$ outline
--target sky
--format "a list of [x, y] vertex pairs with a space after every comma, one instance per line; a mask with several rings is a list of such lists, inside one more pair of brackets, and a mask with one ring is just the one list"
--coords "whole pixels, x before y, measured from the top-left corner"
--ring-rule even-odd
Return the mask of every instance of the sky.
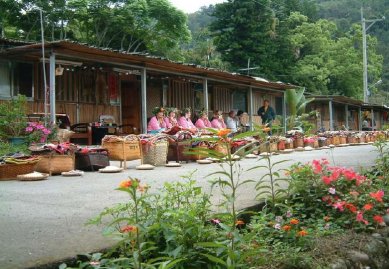
[[186, 13], [192, 13], [200, 9], [200, 7], [218, 3], [224, 2], [224, 0], [169, 0], [172, 4], [172, 5]]

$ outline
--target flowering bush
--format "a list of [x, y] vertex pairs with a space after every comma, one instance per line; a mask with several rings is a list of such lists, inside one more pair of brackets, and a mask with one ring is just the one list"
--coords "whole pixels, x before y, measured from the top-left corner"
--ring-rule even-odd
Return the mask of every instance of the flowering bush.
[[299, 164], [293, 166], [289, 173], [291, 178], [290, 190], [293, 194], [292, 201], [299, 201], [305, 205], [298, 209], [308, 215], [312, 214], [316, 214], [324, 215], [336, 220], [342, 227], [354, 227], [364, 229], [373, 226], [377, 226], [383, 224], [383, 216], [388, 209], [388, 196], [376, 181], [372, 180], [361, 175], [350, 168], [345, 168], [329, 165], [327, 160], [315, 160], [310, 164], [303, 165]]
[[50, 129], [45, 127], [45, 126], [38, 122], [28, 122], [27, 126], [25, 129], [25, 130], [29, 137], [30, 143], [42, 143], [46, 142], [48, 137], [52, 132]]

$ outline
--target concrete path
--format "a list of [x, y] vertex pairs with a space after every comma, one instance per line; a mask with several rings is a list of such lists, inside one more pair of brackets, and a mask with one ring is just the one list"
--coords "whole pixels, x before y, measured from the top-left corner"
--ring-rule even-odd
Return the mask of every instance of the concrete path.
[[[86, 221], [95, 216], [105, 208], [119, 202], [123, 202], [126, 198], [125, 194], [114, 190], [120, 182], [129, 176], [137, 178], [151, 186], [151, 192], [157, 191], [162, 186], [164, 182], [181, 180], [180, 176], [196, 170], [195, 177], [199, 185], [209, 192], [210, 188], [209, 179], [205, 176], [219, 169], [218, 164], [202, 165], [195, 163], [186, 164], [178, 168], [159, 167], [150, 171], [140, 171], [134, 169], [139, 161], [129, 162], [129, 169], [117, 174], [104, 174], [93, 172], [86, 173], [83, 177], [70, 177], [54, 176], [44, 181], [34, 182], [0, 181], [0, 269], [14, 269], [32, 267], [48, 263], [111, 246], [114, 242], [101, 235], [102, 227], [90, 226], [85, 226]], [[325, 158], [335, 161], [336, 165], [356, 168], [372, 166], [377, 155], [372, 145], [341, 147], [333, 150], [319, 150], [278, 155], [271, 157], [273, 161], [288, 159], [292, 161], [283, 164], [281, 168], [285, 168], [294, 162], [307, 162], [314, 159]], [[239, 192], [239, 207], [243, 208], [255, 204], [255, 193], [252, 186], [248, 185]], [[258, 160], [246, 159], [240, 162], [241, 166], [246, 169], [258, 164]], [[247, 179], [259, 179], [264, 172], [257, 170], [245, 174]], [[214, 190], [212, 199], [215, 204], [221, 199], [218, 191]], [[117, 165], [116, 161], [110, 164]]]

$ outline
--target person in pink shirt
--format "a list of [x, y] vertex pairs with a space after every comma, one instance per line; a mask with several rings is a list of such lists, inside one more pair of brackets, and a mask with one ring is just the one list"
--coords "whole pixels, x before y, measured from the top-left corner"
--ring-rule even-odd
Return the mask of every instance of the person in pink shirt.
[[186, 108], [182, 110], [182, 115], [180, 118], [178, 122], [178, 124], [183, 130], [187, 130], [193, 133], [194, 133], [198, 130], [197, 129], [191, 120], [191, 108]]
[[200, 129], [211, 128], [212, 128], [211, 122], [209, 121], [208, 116], [208, 112], [204, 110], [203, 109], [200, 113], [200, 118], [196, 121], [195, 126]]
[[177, 109], [178, 108], [168, 108], [166, 109], [168, 113], [169, 114], [165, 118], [166, 127], [169, 129], [175, 126], [178, 126], [178, 122], [176, 117]]
[[155, 107], [153, 110], [153, 114], [156, 115], [152, 117], [149, 122], [148, 125], [147, 129], [148, 133], [158, 133], [166, 130], [167, 126], [166, 125], [165, 119], [164, 121], [165, 109], [162, 107]]
[[217, 110], [213, 112], [215, 113], [214, 114], [213, 119], [211, 122], [212, 128], [219, 129], [225, 129], [226, 127], [226, 125], [222, 116], [222, 111]]

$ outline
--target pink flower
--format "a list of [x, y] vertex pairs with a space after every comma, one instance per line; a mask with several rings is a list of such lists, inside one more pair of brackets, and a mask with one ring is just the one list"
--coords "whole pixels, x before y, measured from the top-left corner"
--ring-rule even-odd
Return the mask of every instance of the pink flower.
[[329, 191], [329, 193], [334, 195], [336, 193], [336, 189], [331, 187], [331, 189], [330, 187], [328, 193]]
[[331, 177], [327, 176], [322, 176], [322, 180], [324, 184], [329, 185], [330, 185], [332, 181]]
[[346, 203], [345, 201], [341, 201], [339, 202], [335, 202], [332, 206], [336, 209], [337, 209], [342, 212], [344, 211], [344, 206]]
[[314, 160], [313, 159], [312, 164], [314, 168], [314, 173], [317, 174], [321, 173], [323, 169], [321, 165], [320, 161], [316, 160]]
[[291, 211], [288, 210], [286, 213], [286, 217], [289, 218], [293, 216], [293, 213], [292, 215]]
[[33, 128], [29, 126], [30, 127], [26, 127], [25, 131], [26, 129], [26, 132], [32, 132], [33, 130]]
[[281, 225], [278, 223], [277, 222], [274, 226], [275, 229], [280, 230], [281, 229]]
[[366, 225], [368, 225], [368, 221], [364, 219], [362, 211], [361, 213], [359, 210], [356, 216], [356, 221], [361, 222], [362, 222]]
[[211, 219], [211, 222], [214, 224], [219, 224], [222, 222], [218, 219]]

